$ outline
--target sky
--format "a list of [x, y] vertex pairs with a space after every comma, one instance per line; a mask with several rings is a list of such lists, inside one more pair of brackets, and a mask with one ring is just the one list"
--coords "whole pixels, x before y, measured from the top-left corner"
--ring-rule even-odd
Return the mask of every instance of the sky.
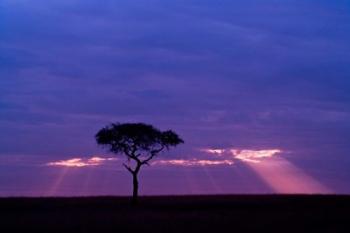
[[140, 195], [259, 193], [326, 193], [349, 194], [350, 190], [350, 53], [350, 2], [346, 0], [329, 1], [323, 0], [176, 0], [117, 0], [50, 0], [0, 0], [0, 196], [68, 196], [91, 195], [127, 195], [131, 193], [131, 176], [121, 165], [125, 158], [121, 155], [113, 155], [97, 145], [94, 136], [99, 129], [113, 122], [145, 122], [164, 130], [173, 129], [184, 139], [185, 143], [173, 150], [163, 153], [148, 167], [143, 168], [140, 175]]

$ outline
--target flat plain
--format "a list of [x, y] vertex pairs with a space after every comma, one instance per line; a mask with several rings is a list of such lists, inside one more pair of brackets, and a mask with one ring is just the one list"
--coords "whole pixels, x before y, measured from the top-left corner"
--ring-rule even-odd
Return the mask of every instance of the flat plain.
[[131, 205], [128, 197], [82, 197], [60, 198], [0, 198], [0, 232], [45, 232], [49, 233], [56, 232], [97, 232], [101, 233], [108, 232], [162, 232], [166, 233], [177, 232], [243, 232], [327, 232], [333, 233], [342, 232], [350, 232], [350, 196], [334, 195], [220, 195], [216, 196], [173, 196], [141, 197], [138, 206]]

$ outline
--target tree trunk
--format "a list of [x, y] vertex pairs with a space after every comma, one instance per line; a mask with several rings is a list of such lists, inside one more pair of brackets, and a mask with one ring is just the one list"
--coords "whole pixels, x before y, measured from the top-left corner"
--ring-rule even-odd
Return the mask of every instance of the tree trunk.
[[138, 202], [138, 185], [139, 187], [137, 173], [135, 173], [131, 175], [133, 175], [133, 189], [132, 204], [137, 204]]

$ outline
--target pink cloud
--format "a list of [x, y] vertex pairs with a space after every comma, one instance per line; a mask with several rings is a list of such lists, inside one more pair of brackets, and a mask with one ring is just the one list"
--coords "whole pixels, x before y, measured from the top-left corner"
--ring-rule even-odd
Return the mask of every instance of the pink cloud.
[[115, 158], [106, 158], [95, 156], [94, 157], [88, 158], [87, 159], [81, 158], [74, 158], [65, 160], [61, 160], [47, 163], [46, 165], [48, 166], [52, 166], [71, 167], [79, 167], [77, 168], [84, 167], [95, 166], [99, 166], [103, 164], [107, 161], [109, 161], [118, 160]]
[[232, 148], [230, 149], [203, 149], [202, 151], [213, 155], [220, 156], [224, 155], [232, 160], [239, 160], [243, 162], [253, 171], [273, 190], [278, 193], [301, 193], [305, 194], [324, 193], [332, 193], [331, 190], [319, 181], [311, 176], [301, 169], [296, 166], [291, 162], [278, 155], [284, 152], [280, 149], [267, 149], [263, 150], [237, 149]]
[[224, 149], [216, 149], [206, 148], [204, 149], [200, 149], [200, 151], [210, 154], [221, 155], [225, 153], [227, 151]]
[[200, 151], [211, 155], [218, 156], [223, 156], [228, 159], [234, 160], [236, 159], [247, 162], [252, 162], [257, 163], [267, 158], [271, 158], [283, 152], [279, 149], [251, 150], [253, 149], [242, 149], [230, 148], [226, 149], [216, 148], [203, 148], [205, 149], [200, 149]]
[[260, 150], [242, 150], [232, 149], [230, 150], [234, 157], [234, 158], [239, 160], [247, 162], [258, 163], [267, 158], [271, 158], [278, 154], [282, 152], [280, 149], [276, 149]]
[[152, 165], [156, 165], [169, 166], [167, 165], [176, 166], [190, 167], [203, 166], [211, 166], [228, 165], [232, 165], [235, 163], [231, 160], [208, 160], [188, 159], [189, 160], [181, 159], [176, 159], [174, 160], [159, 160], [152, 163]]

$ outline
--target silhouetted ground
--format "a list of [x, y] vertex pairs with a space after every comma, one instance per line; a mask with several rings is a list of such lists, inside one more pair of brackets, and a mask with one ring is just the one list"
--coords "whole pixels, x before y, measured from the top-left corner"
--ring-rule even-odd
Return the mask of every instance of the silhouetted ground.
[[350, 233], [350, 196], [285, 196], [277, 195], [255, 196], [193, 196], [147, 197], [141, 198], [139, 207], [130, 206], [128, 198], [120, 197], [63, 198], [6, 198], [0, 199], [0, 232], [44, 232], [48, 233], [57, 232], [63, 233], [70, 232], [97, 232], [101, 233], [108, 232], [120, 233], [131, 232], [160, 232], [164, 233], [177, 232], [237, 232], [241, 233], [250, 232], [329, 232], [333, 233], [342, 232]]

